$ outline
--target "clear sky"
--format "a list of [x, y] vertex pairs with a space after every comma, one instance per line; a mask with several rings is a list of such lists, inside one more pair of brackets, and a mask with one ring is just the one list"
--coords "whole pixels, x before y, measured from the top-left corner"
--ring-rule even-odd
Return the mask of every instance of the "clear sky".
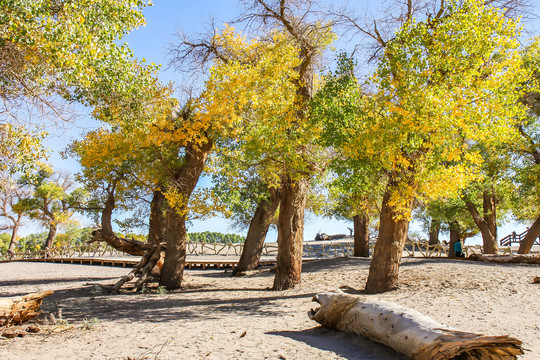
[[[177, 86], [181, 86], [182, 76], [171, 69], [167, 69], [168, 61], [168, 45], [175, 40], [173, 35], [181, 28], [188, 33], [196, 34], [204, 32], [209, 26], [209, 20], [212, 16], [218, 25], [233, 19], [238, 15], [241, 9], [236, 0], [200, 0], [196, 1], [160, 0], [154, 0], [154, 6], [145, 8], [144, 13], [147, 21], [147, 25], [136, 30], [128, 35], [125, 39], [137, 58], [144, 58], [148, 61], [163, 65], [159, 78], [164, 82], [173, 81]], [[61, 160], [56, 151], [63, 149], [75, 138], [85, 131], [95, 127], [96, 123], [86, 117], [83, 121], [79, 122], [77, 126], [50, 139], [48, 145], [56, 152], [51, 155], [51, 162], [58, 168], [75, 172], [79, 166], [72, 160]], [[330, 234], [341, 233], [348, 233], [347, 226], [352, 227], [352, 223], [319, 218], [307, 213], [306, 219], [305, 240], [313, 239], [316, 233], [320, 231]], [[190, 227], [190, 231], [208, 231], [233, 232], [226, 220], [217, 218], [201, 222], [195, 221]], [[380, 2], [376, 0], [352, 2], [360, 9], [367, 7], [375, 8]], [[500, 238], [514, 230], [521, 232], [525, 227], [512, 225], [500, 228]], [[532, 31], [538, 33], [538, 20], [527, 25]], [[269, 236], [270, 241], [274, 241], [277, 235], [273, 231]], [[539, 0], [534, 0], [536, 13], [540, 7]], [[421, 230], [417, 224], [413, 224], [411, 228], [417, 231]]]

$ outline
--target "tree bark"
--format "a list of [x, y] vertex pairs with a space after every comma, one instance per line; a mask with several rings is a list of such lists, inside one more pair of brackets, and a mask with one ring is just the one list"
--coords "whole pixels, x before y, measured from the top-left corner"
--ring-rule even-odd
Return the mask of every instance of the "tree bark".
[[180, 288], [182, 281], [185, 264], [187, 237], [186, 218], [189, 199], [203, 171], [208, 156], [213, 146], [211, 139], [200, 145], [193, 143], [186, 146], [184, 160], [181, 166], [177, 169], [171, 177], [171, 185], [177, 193], [181, 195], [182, 199], [180, 204], [168, 204], [167, 217], [166, 245], [165, 258], [161, 272], [160, 285], [164, 286], [169, 290]]
[[404, 218], [403, 213], [411, 210], [413, 202], [411, 198], [404, 206], [404, 209], [400, 212], [390, 203], [392, 191], [399, 191], [399, 185], [396, 180], [390, 179], [385, 193], [383, 199], [380, 218], [380, 228], [378, 238], [374, 249], [367, 282], [365, 288], [365, 293], [380, 293], [391, 290], [397, 286], [399, 267], [407, 236], [409, 224], [408, 218]]
[[21, 216], [21, 214], [19, 214], [17, 223], [15, 222], [12, 230], [12, 234], [7, 252], [8, 254], [13, 255], [14, 253], [14, 249], [17, 242], [17, 235], [20, 224]]
[[496, 213], [496, 198], [484, 191], [483, 198], [483, 206], [484, 216], [481, 216], [476, 207], [469, 199], [465, 198], [464, 199], [467, 209], [471, 215], [475, 223], [479, 228], [482, 235], [483, 243], [483, 253], [492, 254], [496, 254], [498, 251], [497, 236]]
[[276, 273], [274, 279], [273, 290], [285, 290], [295, 286], [300, 282], [302, 263], [303, 243], [304, 212], [306, 201], [308, 182], [306, 179], [294, 180], [288, 177], [282, 185], [282, 196], [278, 221], [278, 249]]
[[165, 198], [163, 193], [160, 188], [153, 191], [153, 195], [150, 207], [149, 231], [148, 233], [147, 242], [152, 245], [157, 245], [164, 241], [165, 225], [166, 225], [164, 213], [164, 204]]
[[272, 187], [269, 191], [269, 198], [262, 201], [257, 208], [251, 221], [243, 248], [242, 253], [237, 266], [233, 271], [233, 275], [241, 274], [243, 272], [255, 269], [258, 265], [266, 236], [275, 214], [280, 202], [280, 190]]
[[355, 215], [353, 218], [354, 234], [354, 250], [353, 255], [357, 257], [369, 257], [369, 220], [370, 222], [369, 213], [365, 212], [359, 215]]
[[497, 206], [499, 201], [495, 195], [487, 191], [483, 191], [483, 206], [484, 220], [489, 228], [489, 232], [491, 236], [484, 242], [484, 253], [495, 254], [498, 252], [498, 244], [497, 221]]
[[369, 300], [361, 297], [339, 293], [325, 293], [316, 295], [313, 299], [322, 306], [317, 309], [313, 309], [308, 312], [308, 316], [322, 325], [329, 328], [345, 332], [358, 334], [385, 345], [415, 360], [442, 360], [457, 359], [478, 360], [493, 359], [506, 360], [517, 359], [517, 355], [523, 354], [522, 341], [507, 335], [497, 336], [489, 336], [458, 330], [439, 323], [419, 312], [384, 300]]
[[456, 257], [454, 246], [460, 239], [461, 230], [460, 227], [459, 223], [456, 221], [452, 221], [450, 224], [450, 237], [449, 248], [448, 257]]
[[440, 229], [441, 225], [441, 221], [432, 218], [430, 226], [429, 239], [428, 245], [437, 245], [440, 243], [439, 238]]
[[56, 223], [52, 222], [50, 222], [49, 226], [49, 230], [48, 235], [46, 240], [44, 249], [45, 251], [46, 256], [47, 256], [49, 249], [52, 247], [55, 236], [57, 231], [57, 227]]
[[518, 254], [526, 254], [530, 253], [535, 241], [538, 237], [540, 234], [540, 215], [531, 226], [528, 231], [525, 237], [521, 243], [519, 248], [518, 250]]
[[0, 326], [8, 326], [12, 324], [19, 324], [35, 318], [41, 313], [40, 308], [43, 298], [52, 295], [54, 292], [49, 290], [37, 293], [30, 294], [23, 296], [0, 298]]

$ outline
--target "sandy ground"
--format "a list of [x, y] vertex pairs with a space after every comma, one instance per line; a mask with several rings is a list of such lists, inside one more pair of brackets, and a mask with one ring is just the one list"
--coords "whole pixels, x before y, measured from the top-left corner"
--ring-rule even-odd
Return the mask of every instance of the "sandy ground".
[[[367, 279], [369, 259], [337, 258], [305, 263], [301, 285], [294, 289], [281, 292], [268, 291], [274, 277], [266, 267], [239, 278], [232, 278], [222, 270], [187, 270], [185, 288], [178, 292], [111, 295], [101, 292], [94, 284], [112, 284], [119, 277], [127, 273], [129, 269], [81, 265], [32, 263], [0, 263], [0, 296], [10, 296], [51, 289], [56, 293], [45, 299], [43, 305], [44, 315], [61, 311], [65, 323], [47, 326], [48, 331], [12, 339], [0, 339], [0, 359], [268, 359], [406, 359], [391, 350], [363, 338], [322, 328], [308, 318], [307, 311], [316, 305], [310, 301], [315, 293], [338, 289], [357, 294]], [[401, 269], [399, 289], [380, 295], [368, 295], [372, 298], [383, 298], [420, 311], [445, 324], [464, 330], [495, 335], [509, 334], [522, 340], [527, 351], [520, 359], [540, 359], [540, 284], [532, 284], [533, 277], [540, 276], [540, 266], [510, 264], [498, 265], [441, 259], [404, 258]]]

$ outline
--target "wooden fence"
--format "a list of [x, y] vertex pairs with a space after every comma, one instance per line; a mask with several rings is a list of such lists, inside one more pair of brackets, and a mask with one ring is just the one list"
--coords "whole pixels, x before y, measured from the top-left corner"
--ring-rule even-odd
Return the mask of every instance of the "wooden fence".
[[[51, 258], [80, 258], [113, 257], [126, 256], [126, 254], [120, 252], [106, 244], [100, 243], [95, 243], [76, 246], [64, 246], [51, 248], [47, 255], [42, 251], [35, 251], [17, 252], [11, 256], [7, 254], [0, 254], [0, 261], [13, 260], [36, 259], [48, 257]], [[353, 241], [349, 242], [332, 242], [318, 243], [304, 242], [303, 255], [306, 258], [317, 258], [349, 256], [353, 256]], [[187, 247], [187, 253], [192, 256], [205, 255], [232, 256], [240, 256], [243, 248], [243, 243], [198, 243], [188, 242]], [[416, 241], [405, 244], [404, 255], [412, 256], [433, 257], [446, 257], [448, 253], [448, 246], [443, 244], [433, 245], [429, 245], [423, 241]], [[276, 243], [265, 243], [263, 247], [262, 256], [277, 256], [278, 247]], [[479, 245], [463, 246], [464, 255], [468, 256], [474, 253], [481, 253], [483, 248]], [[511, 247], [500, 248], [503, 253], [511, 253]], [[370, 251], [373, 252], [374, 245], [370, 243]]]

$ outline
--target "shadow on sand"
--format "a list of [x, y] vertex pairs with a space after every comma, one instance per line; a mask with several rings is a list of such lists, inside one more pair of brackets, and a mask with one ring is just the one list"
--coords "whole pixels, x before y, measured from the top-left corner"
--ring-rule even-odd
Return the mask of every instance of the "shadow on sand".
[[339, 332], [322, 327], [317, 327], [299, 331], [280, 331], [268, 332], [265, 334], [286, 337], [303, 342], [311, 346], [322, 350], [335, 352], [333, 353], [347, 359], [354, 360], [408, 360], [406, 356], [397, 353], [393, 350], [389, 348], [357, 335], [353, 334]]

